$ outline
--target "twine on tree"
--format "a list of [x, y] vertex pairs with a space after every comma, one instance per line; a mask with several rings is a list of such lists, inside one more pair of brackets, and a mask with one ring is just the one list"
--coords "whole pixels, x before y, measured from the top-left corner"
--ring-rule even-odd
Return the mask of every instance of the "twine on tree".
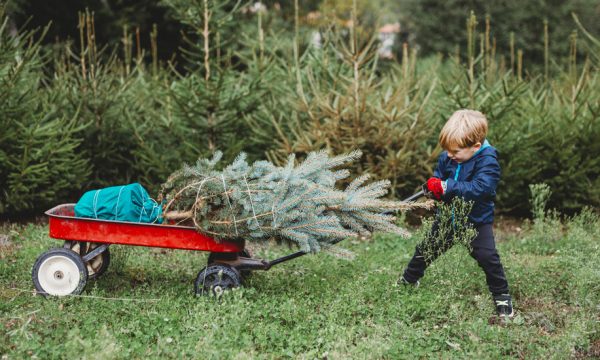
[[196, 220], [196, 216], [198, 207], [198, 203], [199, 199], [200, 191], [207, 179], [205, 178], [200, 183], [198, 187], [196, 195], [196, 199], [193, 206], [193, 214], [194, 216], [192, 217], [194, 222], [195, 226], [200, 229], [201, 228], [197, 222]]
[[222, 181], [228, 204], [230, 208], [232, 216], [233, 216], [234, 223], [234, 227], [236, 232], [236, 235], [239, 235], [237, 227], [237, 223], [235, 217], [235, 216], [227, 190], [225, 181], [224, 176], [225, 175], [221, 174]]
[[242, 156], [224, 171], [216, 168], [216, 160], [199, 160], [194, 168], [187, 168], [175, 174], [163, 189], [171, 205], [180, 210], [166, 216], [170, 219], [187, 219], [193, 223], [198, 231], [219, 239], [233, 239], [242, 237], [246, 240], [267, 241], [274, 238], [295, 243], [303, 249], [314, 252], [346, 238], [378, 231], [407, 235], [406, 231], [393, 223], [395, 218], [385, 213], [397, 210], [406, 210], [425, 206], [383, 199], [391, 184], [386, 181], [378, 181], [365, 185], [366, 176], [357, 179], [345, 189], [335, 187], [337, 181], [349, 176], [349, 172], [333, 169], [356, 158], [358, 152], [331, 158], [324, 151], [310, 154], [304, 162], [296, 166], [290, 161], [286, 167], [278, 167], [268, 162], [256, 162], [250, 166]]
[[166, 214], [175, 200], [186, 190], [196, 185], [201, 184], [207, 180], [207, 178], [206, 178], [201, 181], [197, 182], [195, 182], [183, 188], [176, 193], [168, 204], [165, 206], [164, 211]]
[[245, 175], [243, 175], [244, 180], [248, 191], [248, 195], [250, 202], [251, 206], [255, 221], [257, 221], [256, 222], [260, 229], [261, 228], [260, 224], [257, 218], [253, 203], [251, 194], [248, 182]]

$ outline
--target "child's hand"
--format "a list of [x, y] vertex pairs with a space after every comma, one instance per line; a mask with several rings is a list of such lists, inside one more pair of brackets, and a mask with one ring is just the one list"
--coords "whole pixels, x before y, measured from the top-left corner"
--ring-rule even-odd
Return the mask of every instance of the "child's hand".
[[444, 186], [441, 184], [443, 183], [441, 179], [434, 177], [430, 177], [432, 178], [429, 178], [426, 185], [428, 190], [432, 195], [435, 199], [440, 200], [444, 192]]

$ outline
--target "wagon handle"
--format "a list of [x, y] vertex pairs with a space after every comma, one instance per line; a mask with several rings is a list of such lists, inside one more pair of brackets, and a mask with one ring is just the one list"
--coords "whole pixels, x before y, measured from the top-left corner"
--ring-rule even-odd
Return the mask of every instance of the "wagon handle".
[[[264, 261], [265, 265], [265, 270], [267, 270], [271, 268], [271, 267], [280, 263], [294, 259], [307, 254], [309, 253], [305, 251], [299, 251], [276, 259], [275, 259], [271, 261]], [[334, 245], [345, 239], [341, 238], [343, 239], [338, 239], [330, 243], [330, 245]]]
[[266, 265], [265, 270], [269, 269], [273, 266], [280, 263], [308, 254], [304, 251], [299, 251], [294, 253], [278, 258], [271, 261], [267, 261], [265, 265]]

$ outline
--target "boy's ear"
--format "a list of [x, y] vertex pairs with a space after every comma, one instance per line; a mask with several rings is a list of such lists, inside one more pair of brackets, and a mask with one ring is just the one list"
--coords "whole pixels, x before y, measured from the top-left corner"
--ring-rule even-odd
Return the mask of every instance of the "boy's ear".
[[476, 150], [474, 151], [478, 151], [481, 148], [482, 144], [481, 142], [478, 142], [474, 144], [473, 147]]

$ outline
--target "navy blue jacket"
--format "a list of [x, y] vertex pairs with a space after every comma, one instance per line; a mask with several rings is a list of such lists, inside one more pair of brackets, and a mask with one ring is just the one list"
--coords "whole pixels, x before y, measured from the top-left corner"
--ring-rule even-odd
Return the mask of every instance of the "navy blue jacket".
[[494, 215], [494, 201], [496, 194], [496, 189], [501, 173], [498, 161], [498, 153], [496, 149], [490, 145], [486, 140], [479, 151], [469, 160], [460, 164], [449, 158], [445, 150], [439, 157], [437, 167], [434, 172], [434, 176], [446, 181], [446, 190], [442, 198], [447, 203], [456, 196], [462, 197], [466, 200], [470, 200], [474, 201], [473, 207], [469, 216], [469, 221], [476, 225], [493, 223]]

